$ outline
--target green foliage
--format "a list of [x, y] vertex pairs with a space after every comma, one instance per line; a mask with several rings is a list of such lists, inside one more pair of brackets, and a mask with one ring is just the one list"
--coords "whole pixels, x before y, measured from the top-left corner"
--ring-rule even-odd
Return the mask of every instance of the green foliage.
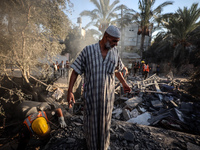
[[101, 32], [102, 33], [104, 33], [105, 29], [109, 26], [114, 18], [117, 18], [118, 15], [117, 15], [116, 11], [119, 10], [116, 6], [119, 2], [119, 0], [114, 0], [114, 2], [112, 3], [110, 3], [110, 0], [91, 0], [91, 1], [95, 6], [96, 7], [95, 9], [90, 11], [88, 10], [86, 10], [80, 13], [81, 16], [87, 16], [91, 18], [91, 23], [90, 21], [89, 25], [93, 25], [98, 28]]
[[158, 64], [162, 62], [171, 62], [171, 57], [173, 54], [173, 52], [172, 45], [169, 39], [167, 40], [168, 39], [162, 40], [165, 38], [163, 33], [159, 33], [156, 38], [155, 38], [153, 43], [150, 48], [146, 51], [145, 52], [145, 60], [148, 60], [146, 61], [156, 63]]
[[155, 0], [139, 0], [138, 5], [139, 3], [138, 7], [140, 11], [138, 12], [134, 10], [129, 10], [126, 15], [131, 17], [132, 22], [136, 22], [139, 26], [140, 25], [142, 35], [141, 38], [140, 53], [143, 59], [144, 45], [144, 43], [146, 32], [150, 27], [150, 30], [153, 30], [153, 25], [155, 25], [155, 23], [158, 23], [158, 26], [161, 21], [163, 16], [161, 13], [164, 7], [170, 5], [174, 4], [173, 3], [172, 1], [167, 1], [161, 4], [155, 8], [154, 9]]
[[[174, 46], [170, 48], [170, 52], [173, 51], [171, 54], [171, 58], [170, 60], [174, 62], [175, 67], [179, 67], [183, 64], [185, 64], [189, 62], [189, 53], [195, 49], [194, 45], [196, 45], [194, 42], [196, 36], [197, 38], [200, 32], [199, 28], [198, 30], [196, 29], [200, 26], [200, 22], [198, 20], [200, 17], [200, 8], [198, 8], [198, 4], [194, 4], [189, 8], [186, 7], [182, 9], [179, 8], [173, 15], [166, 17], [162, 23], [163, 27], [167, 28], [167, 32], [163, 33], [162, 40], [159, 41], [159, 47], [154, 50], [157, 51], [158, 49], [165, 49], [162, 47], [166, 47], [166, 43], [167, 44]], [[167, 52], [169, 51], [168, 49]], [[164, 54], [164, 50], [163, 51]]]
[[200, 99], [200, 92], [199, 94], [200, 88], [200, 37], [199, 39], [200, 35], [200, 26], [191, 33], [194, 35], [193, 38], [192, 45], [195, 45], [195, 49], [191, 52], [190, 56], [193, 56], [191, 57], [190, 58], [190, 63], [192, 63], [193, 64], [195, 68], [193, 73], [192, 74], [191, 79], [190, 77], [192, 86], [189, 90], [190, 94], [194, 95], [196, 98]]

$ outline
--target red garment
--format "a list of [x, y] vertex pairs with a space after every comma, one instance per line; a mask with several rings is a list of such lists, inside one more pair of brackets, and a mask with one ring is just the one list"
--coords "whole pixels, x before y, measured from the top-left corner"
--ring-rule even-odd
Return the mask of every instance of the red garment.
[[143, 69], [143, 71], [145, 71], [149, 72], [149, 65], [147, 64], [148, 65], [144, 64]]

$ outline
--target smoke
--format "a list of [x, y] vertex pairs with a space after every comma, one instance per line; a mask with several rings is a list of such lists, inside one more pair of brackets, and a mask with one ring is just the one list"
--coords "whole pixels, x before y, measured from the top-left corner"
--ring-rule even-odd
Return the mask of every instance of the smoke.
[[[80, 27], [75, 27], [70, 31], [69, 35], [66, 38], [64, 42], [66, 48], [64, 50], [62, 54], [64, 55], [66, 53], [70, 53], [70, 60], [74, 60], [83, 49], [88, 45], [90, 45], [96, 43], [101, 38], [97, 38], [97, 34], [94, 34], [94, 30], [92, 28], [92, 30], [90, 29], [86, 30], [82, 28], [80, 30]], [[83, 32], [83, 30], [85, 30], [84, 33], [86, 34], [82, 34]]]

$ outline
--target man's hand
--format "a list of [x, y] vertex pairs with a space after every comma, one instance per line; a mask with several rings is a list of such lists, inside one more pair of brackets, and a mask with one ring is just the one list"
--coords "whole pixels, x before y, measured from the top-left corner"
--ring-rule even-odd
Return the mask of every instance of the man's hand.
[[123, 82], [122, 85], [123, 85], [124, 93], [130, 93], [131, 89], [126, 82]]
[[72, 90], [75, 82], [77, 78], [78, 74], [73, 70], [71, 76], [69, 85], [68, 90], [67, 97], [68, 105], [69, 109], [72, 108], [72, 104], [75, 103], [74, 94], [73, 96]]
[[67, 96], [68, 105], [69, 109], [72, 108], [73, 103], [75, 103], [75, 101], [74, 96], [72, 92], [69, 92]]
[[124, 91], [124, 93], [128, 93], [132, 90], [130, 88], [123, 77], [121, 73], [122, 72], [115, 72], [116, 77], [117, 77], [122, 84]]
[[126, 77], [128, 73], [128, 70], [125, 66], [122, 71], [122, 76], [125, 78]]

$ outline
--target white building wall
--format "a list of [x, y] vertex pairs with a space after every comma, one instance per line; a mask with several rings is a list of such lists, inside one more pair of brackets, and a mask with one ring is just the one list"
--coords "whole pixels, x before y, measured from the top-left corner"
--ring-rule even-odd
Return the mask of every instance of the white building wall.
[[[123, 32], [124, 46], [133, 46], [139, 49], [140, 48], [141, 38], [141, 34], [139, 35], [137, 34], [139, 27], [136, 23], [132, 23], [134, 24], [131, 24], [123, 28]], [[151, 44], [149, 40], [150, 40], [151, 34], [150, 32], [149, 34], [150, 36], [145, 36], [145, 40], [144, 45], [145, 51], [148, 47], [149, 45], [150, 47], [150, 43]]]

